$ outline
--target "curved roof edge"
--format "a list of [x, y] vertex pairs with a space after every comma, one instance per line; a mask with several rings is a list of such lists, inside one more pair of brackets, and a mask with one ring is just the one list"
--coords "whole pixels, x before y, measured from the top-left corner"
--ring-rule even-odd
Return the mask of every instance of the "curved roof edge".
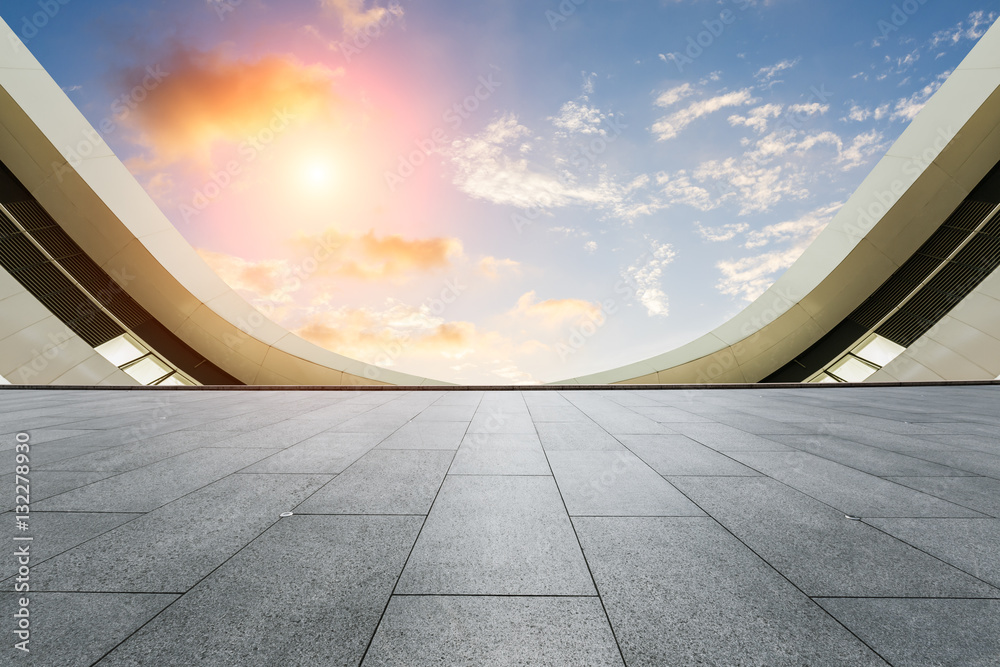
[[616, 368], [551, 384], [753, 383], [765, 378], [821, 338], [867, 298], [937, 229], [996, 163], [1000, 150], [1000, 22], [993, 25], [932, 97], [805, 253], [762, 295], [734, 317], [704, 336], [669, 352]]
[[442, 385], [449, 384], [372, 365], [321, 348], [284, 329], [248, 303], [216, 274], [174, 227], [106, 143], [4, 21], [0, 20], [0, 159], [76, 243], [132, 297], [181, 340], [234, 377], [249, 385], [380, 385]]

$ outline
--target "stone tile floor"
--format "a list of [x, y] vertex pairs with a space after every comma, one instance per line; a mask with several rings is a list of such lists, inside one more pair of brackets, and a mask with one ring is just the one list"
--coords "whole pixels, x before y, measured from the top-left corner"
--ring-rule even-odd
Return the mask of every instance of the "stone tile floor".
[[[0, 391], [0, 437], [4, 546], [1, 629], [9, 665], [762, 665], [937, 665], [1000, 666], [1000, 386], [781, 389], [517, 391]], [[13, 554], [19, 535], [30, 541], [30, 655], [13, 649], [18, 598]], [[30, 518], [27, 532], [15, 529], [15, 444], [19, 431], [30, 435]]]

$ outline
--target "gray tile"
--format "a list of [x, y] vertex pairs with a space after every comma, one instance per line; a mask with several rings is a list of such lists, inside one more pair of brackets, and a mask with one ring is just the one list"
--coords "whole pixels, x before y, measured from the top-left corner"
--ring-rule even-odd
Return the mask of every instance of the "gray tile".
[[661, 406], [637, 406], [632, 408], [633, 411], [639, 414], [661, 423], [680, 422], [710, 422], [709, 418], [692, 413], [675, 407]]
[[837, 619], [894, 665], [910, 667], [995, 667], [1000, 659], [1000, 600], [861, 599], [819, 599], [819, 603]]
[[45, 593], [32, 591], [28, 596], [29, 628], [30, 634], [27, 654], [13, 647], [16, 639], [11, 620], [20, 609], [19, 601], [23, 594], [0, 592], [0, 613], [8, 623], [3, 654], [8, 655], [8, 665], [49, 666], [91, 665], [176, 599], [177, 595], [131, 594]]
[[592, 451], [596, 450], [619, 451], [624, 449], [617, 439], [595, 423], [588, 421], [577, 423], [536, 423], [537, 432], [543, 447], [546, 451]]
[[841, 665], [848, 667], [884, 664], [877, 656], [710, 518], [584, 518], [573, 519], [587, 558], [628, 665], [767, 665], [771, 667], [809, 665]]
[[712, 475], [735, 476], [755, 476], [761, 474], [724, 455], [683, 435], [624, 435], [619, 437], [625, 446], [661, 475]]
[[537, 436], [532, 434], [495, 433], [470, 433], [464, 437], [461, 447], [456, 453], [449, 473], [467, 475], [551, 475], [548, 463]]
[[411, 421], [400, 428], [378, 445], [378, 449], [433, 449], [454, 451], [459, 447], [468, 427], [468, 422], [425, 422]]
[[238, 432], [216, 439], [213, 445], [220, 447], [279, 448], [289, 447], [324, 431], [334, 424], [320, 420], [301, 420], [288, 419], [255, 430]]
[[600, 602], [597, 598], [395, 596], [391, 600], [363, 664], [364, 667], [407, 665], [413, 667], [437, 665], [481, 665], [502, 666], [525, 665], [552, 666], [623, 666], [622, 659]]
[[[32, 568], [57, 555], [140, 516], [136, 513], [32, 512], [29, 516], [29, 531], [17, 534], [32, 537], [29, 546], [30, 559]], [[5, 579], [15, 575], [18, 568], [13, 557], [3, 559], [0, 565], [0, 579]], [[10, 526], [14, 524], [14, 517], [10, 514], [0, 515], [0, 521], [8, 521]], [[21, 545], [11, 542], [15, 548]]]
[[100, 667], [164, 664], [162, 656], [169, 656], [170, 664], [227, 666], [274, 665], [358, 665], [422, 521], [419, 517], [295, 516], [282, 520], [107, 656]]
[[517, 595], [593, 595], [595, 591], [575, 536], [553, 480], [549, 477], [524, 477], [448, 476], [445, 481], [399, 582], [396, 593], [421, 594]]
[[1000, 560], [997, 555], [1000, 551], [1000, 520], [992, 519], [871, 519], [867, 522], [891, 535], [991, 584], [995, 587], [991, 597], [1000, 597]]
[[939, 450], [931, 451], [923, 450], [913, 454], [914, 456], [966, 472], [1000, 479], [1000, 456], [980, 451], [964, 450]]
[[33, 509], [51, 511], [80, 511], [139, 512], [152, 510], [241, 469], [266, 456], [270, 450], [210, 449], [198, 449], [141, 468], [119, 474], [61, 494], [35, 504]]
[[327, 473], [338, 474], [370, 450], [383, 439], [382, 435], [370, 433], [342, 433], [324, 432], [272, 455], [247, 468], [244, 472], [263, 473]]
[[991, 434], [968, 434], [921, 436], [921, 438], [933, 443], [944, 444], [952, 447], [972, 450], [1000, 456], [1000, 440], [997, 439], [996, 434], [1000, 429], [997, 425], [990, 425]]
[[537, 425], [542, 422], [563, 422], [570, 423], [579, 422], [592, 423], [587, 415], [577, 408], [568, 404], [563, 405], [547, 406], [530, 406], [530, 413], [533, 420]]
[[109, 591], [184, 592], [277, 521], [281, 512], [289, 510], [329, 480], [329, 475], [239, 475], [227, 477], [132, 521], [44, 563], [33, 570], [40, 589], [64, 591]]
[[674, 423], [671, 427], [674, 431], [683, 434], [702, 444], [719, 451], [790, 451], [789, 447], [775, 441], [739, 429], [729, 425], [713, 423]]
[[[110, 477], [114, 473], [100, 472], [74, 472], [38, 470], [30, 472], [30, 498], [33, 510], [45, 509], [38, 502], [43, 500], [93, 483]], [[0, 476], [0, 483], [4, 489], [14, 489], [15, 478], [14, 474]], [[15, 497], [10, 494], [6, 494], [4, 509], [11, 510], [15, 508]]]
[[749, 433], [760, 435], [783, 434], [793, 434], [802, 432], [799, 426], [759, 416], [734, 411], [716, 416], [716, 421], [722, 424], [727, 424]]
[[386, 450], [375, 449], [369, 452], [336, 478], [295, 508], [295, 513], [320, 514], [427, 514], [454, 456], [450, 451]]
[[516, 409], [502, 405], [481, 404], [469, 426], [468, 433], [535, 434], [535, 426], [526, 408], [522, 406]]
[[730, 478], [684, 477], [671, 480], [691, 499], [808, 595], [874, 597], [878, 596], [971, 597], [991, 597], [1000, 592], [970, 576], [861, 522], [846, 519], [843, 514], [774, 480], [765, 478]]
[[902, 476], [925, 475], [950, 476], [972, 474], [903, 454], [857, 443], [835, 436], [811, 435], [773, 435], [772, 438], [795, 449], [807, 452], [877, 476]]
[[988, 477], [967, 476], [965, 477], [890, 477], [889, 480], [996, 518], [1000, 518], [1000, 480]]
[[432, 405], [422, 410], [413, 420], [418, 421], [470, 422], [472, 420], [476, 410], [476, 405], [470, 405], [464, 406], [456, 405]]
[[699, 509], [652, 469], [630, 452], [549, 452], [549, 461], [570, 515], [633, 516], [691, 516], [703, 514]]
[[732, 456], [743, 463], [849, 515], [867, 517], [981, 517], [981, 514], [831, 461], [804, 452], [733, 452]]
[[161, 435], [139, 442], [95, 451], [44, 465], [42, 469], [51, 470], [124, 472], [145, 466], [191, 450], [215, 440], [214, 433], [179, 431]]

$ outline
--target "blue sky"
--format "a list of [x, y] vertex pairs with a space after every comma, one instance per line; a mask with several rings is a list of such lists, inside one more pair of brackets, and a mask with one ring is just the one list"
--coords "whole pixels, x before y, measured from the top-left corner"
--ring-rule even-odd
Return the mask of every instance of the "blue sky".
[[997, 16], [992, 3], [753, 0], [389, 2], [353, 0], [190, 0], [150, 2], [10, 0], [0, 13], [94, 125], [106, 124], [105, 138], [185, 237], [236, 290], [284, 326], [337, 352], [417, 374], [466, 383], [553, 381], [635, 361], [686, 343], [732, 317], [777, 278], [815, 237]]

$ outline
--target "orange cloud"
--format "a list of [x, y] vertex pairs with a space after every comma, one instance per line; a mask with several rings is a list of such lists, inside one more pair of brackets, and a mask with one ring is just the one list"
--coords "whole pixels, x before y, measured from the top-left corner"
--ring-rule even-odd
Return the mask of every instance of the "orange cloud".
[[290, 300], [289, 294], [298, 289], [299, 283], [295, 281], [289, 266], [284, 260], [268, 260], [252, 261], [226, 254], [197, 248], [198, 255], [231, 287], [253, 301], [264, 299], [281, 302], [286, 302]]
[[594, 320], [598, 320], [602, 317], [600, 305], [579, 299], [550, 299], [538, 302], [535, 291], [530, 291], [521, 296], [511, 313], [539, 320], [544, 326], [553, 328], [571, 320], [577, 321], [585, 317]]
[[463, 256], [462, 243], [457, 238], [441, 237], [410, 240], [396, 234], [379, 238], [371, 231], [359, 236], [341, 233], [330, 229], [318, 236], [298, 236], [292, 241], [299, 249], [309, 252], [321, 260], [316, 273], [320, 275], [329, 275], [349, 277], [365, 280], [378, 280], [413, 273], [429, 272], [450, 267], [453, 259]]
[[365, 10], [365, 0], [323, 0], [323, 5], [337, 13], [340, 19], [345, 33], [357, 33], [374, 24], [384, 24], [403, 15], [403, 10], [398, 3], [393, 2], [387, 7], [375, 6]]
[[151, 150], [153, 155], [146, 160], [146, 167], [162, 166], [193, 155], [207, 161], [213, 143], [222, 141], [237, 144], [270, 132], [274, 133], [324, 112], [331, 114], [335, 106], [333, 83], [340, 73], [321, 65], [306, 65], [289, 55], [267, 55], [255, 61], [237, 60], [219, 51], [178, 50], [163, 64], [156, 67], [156, 77], [151, 77], [148, 69], [126, 72], [124, 80], [132, 95], [113, 105], [121, 123], [136, 133], [136, 141]]
[[516, 275], [520, 275], [520, 263], [514, 260], [508, 259], [500, 259], [490, 256], [486, 256], [481, 259], [478, 265], [480, 273], [493, 280], [497, 279], [502, 270], [507, 270]]

